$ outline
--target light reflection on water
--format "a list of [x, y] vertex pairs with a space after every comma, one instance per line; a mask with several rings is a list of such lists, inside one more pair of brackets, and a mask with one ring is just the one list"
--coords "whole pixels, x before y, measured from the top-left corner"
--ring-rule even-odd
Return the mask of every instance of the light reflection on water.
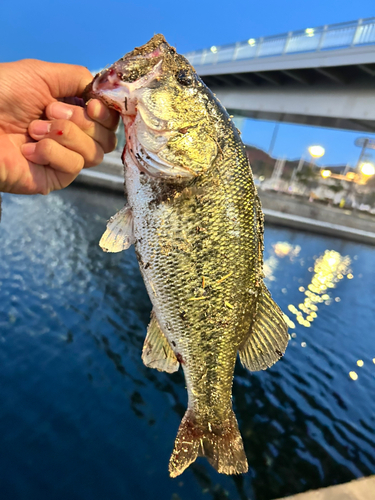
[[72, 188], [46, 197], [4, 196], [4, 212], [0, 230], [0, 482], [3, 498], [38, 500], [42, 498], [92, 500], [133, 498], [187, 500], [191, 498], [272, 499], [374, 473], [375, 367], [375, 348], [373, 339], [375, 282], [375, 249], [367, 246], [276, 227], [267, 227], [265, 238], [265, 264], [266, 281], [275, 299], [289, 317], [291, 338], [285, 357], [269, 371], [251, 374], [238, 365], [234, 384], [234, 403], [250, 466], [248, 475], [233, 478], [217, 475], [202, 458], [177, 480], [168, 479], [167, 465], [179, 423], [186, 407], [186, 393], [182, 373], [168, 375], [143, 367], [140, 355], [151, 308], [132, 249], [121, 254], [104, 254], [97, 245], [107, 219], [123, 206], [123, 197]]

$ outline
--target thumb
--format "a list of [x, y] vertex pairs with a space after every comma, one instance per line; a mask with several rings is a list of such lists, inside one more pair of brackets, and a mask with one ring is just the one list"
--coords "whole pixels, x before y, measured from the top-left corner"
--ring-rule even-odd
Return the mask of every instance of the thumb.
[[48, 75], [46, 79], [52, 96], [57, 99], [65, 97], [81, 96], [86, 86], [93, 80], [93, 76], [87, 68], [83, 66], [58, 63], [46, 63], [45, 73]]

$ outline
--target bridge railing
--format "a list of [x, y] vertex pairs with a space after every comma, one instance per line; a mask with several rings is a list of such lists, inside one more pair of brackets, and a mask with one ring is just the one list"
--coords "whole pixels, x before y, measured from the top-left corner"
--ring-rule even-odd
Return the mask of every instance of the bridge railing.
[[246, 60], [270, 56], [281, 56], [287, 54], [331, 50], [370, 44], [375, 44], [375, 17], [351, 22], [332, 25], [291, 32], [286, 34], [248, 40], [229, 45], [217, 46], [184, 54], [194, 66], [217, 64], [240, 60]]

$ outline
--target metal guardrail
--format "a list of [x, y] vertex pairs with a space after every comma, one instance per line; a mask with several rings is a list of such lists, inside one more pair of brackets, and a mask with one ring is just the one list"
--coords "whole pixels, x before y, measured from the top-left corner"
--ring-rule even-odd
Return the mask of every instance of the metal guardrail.
[[249, 40], [221, 46], [214, 46], [210, 48], [192, 52], [185, 54], [191, 64], [198, 66], [224, 63], [234, 61], [251, 59], [270, 56], [280, 56], [288, 54], [332, 50], [364, 45], [375, 44], [375, 17], [357, 21], [306, 29], [285, 34]]

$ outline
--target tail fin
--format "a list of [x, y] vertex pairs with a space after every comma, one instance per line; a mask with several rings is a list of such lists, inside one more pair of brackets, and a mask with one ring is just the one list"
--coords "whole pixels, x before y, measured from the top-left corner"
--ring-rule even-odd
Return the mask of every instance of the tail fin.
[[193, 411], [188, 409], [185, 414], [181, 422], [176, 439], [174, 449], [170, 460], [169, 467], [170, 476], [175, 477], [181, 474], [189, 465], [195, 461], [198, 455], [206, 457], [211, 465], [220, 473], [229, 474], [238, 474], [247, 472], [248, 465], [243, 445], [236, 418], [232, 410], [227, 420], [221, 424], [198, 424]]

